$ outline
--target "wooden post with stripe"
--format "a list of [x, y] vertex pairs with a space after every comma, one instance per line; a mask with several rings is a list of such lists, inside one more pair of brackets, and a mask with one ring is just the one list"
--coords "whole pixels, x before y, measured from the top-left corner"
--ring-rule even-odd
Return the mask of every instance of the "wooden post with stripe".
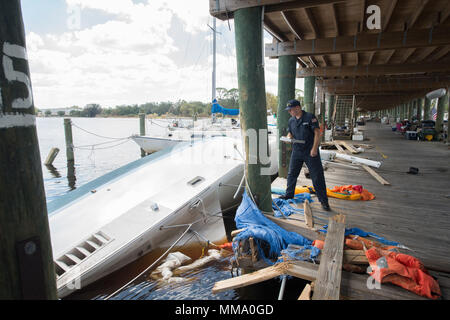
[[26, 49], [24, 28], [19, 0], [0, 1], [0, 164], [0, 299], [56, 299], [56, 279], [53, 261], [45, 194], [35, 120], [35, 112]]

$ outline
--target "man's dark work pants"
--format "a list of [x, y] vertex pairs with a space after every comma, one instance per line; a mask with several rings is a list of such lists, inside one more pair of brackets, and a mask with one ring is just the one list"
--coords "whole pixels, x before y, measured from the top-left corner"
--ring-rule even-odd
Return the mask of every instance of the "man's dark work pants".
[[326, 187], [323, 169], [319, 151], [316, 157], [311, 157], [309, 152], [299, 152], [294, 150], [291, 156], [288, 175], [287, 182], [286, 196], [293, 197], [294, 195], [297, 179], [299, 175], [304, 162], [305, 162], [309, 170], [310, 175], [316, 194], [319, 199], [320, 203], [328, 204], [328, 198], [326, 192]]

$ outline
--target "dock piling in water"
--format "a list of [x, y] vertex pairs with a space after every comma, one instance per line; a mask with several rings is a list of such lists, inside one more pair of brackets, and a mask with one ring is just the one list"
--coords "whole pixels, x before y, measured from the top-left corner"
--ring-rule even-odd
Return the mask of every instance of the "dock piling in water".
[[60, 148], [52, 148], [49, 153], [44, 163], [44, 165], [48, 166], [53, 164], [53, 162], [58, 154], [60, 150], [58, 149]]
[[74, 161], [73, 141], [72, 128], [72, 123], [70, 118], [65, 118], [64, 121], [65, 143], [66, 141], [66, 153], [67, 161]]
[[[140, 132], [140, 136], [144, 136], [146, 135], [145, 118], [146, 114], [144, 113], [139, 113]], [[141, 148], [141, 157], [145, 157], [146, 156], [146, 152]]]

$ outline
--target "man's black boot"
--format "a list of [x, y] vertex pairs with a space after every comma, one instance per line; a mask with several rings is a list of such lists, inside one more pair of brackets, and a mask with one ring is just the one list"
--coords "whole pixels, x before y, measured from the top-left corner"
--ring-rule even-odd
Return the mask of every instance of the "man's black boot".
[[326, 211], [331, 211], [331, 209], [328, 203], [320, 203], [322, 204], [322, 208]]

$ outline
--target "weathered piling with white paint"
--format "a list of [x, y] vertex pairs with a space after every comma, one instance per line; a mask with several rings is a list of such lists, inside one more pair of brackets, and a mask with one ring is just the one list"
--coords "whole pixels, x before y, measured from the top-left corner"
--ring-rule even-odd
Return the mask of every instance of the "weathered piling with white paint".
[[0, 59], [1, 63], [0, 68], [0, 299], [56, 299], [56, 280], [51, 245], [46, 203], [37, 135], [34, 105], [26, 49], [24, 28], [19, 0], [0, 1]]

